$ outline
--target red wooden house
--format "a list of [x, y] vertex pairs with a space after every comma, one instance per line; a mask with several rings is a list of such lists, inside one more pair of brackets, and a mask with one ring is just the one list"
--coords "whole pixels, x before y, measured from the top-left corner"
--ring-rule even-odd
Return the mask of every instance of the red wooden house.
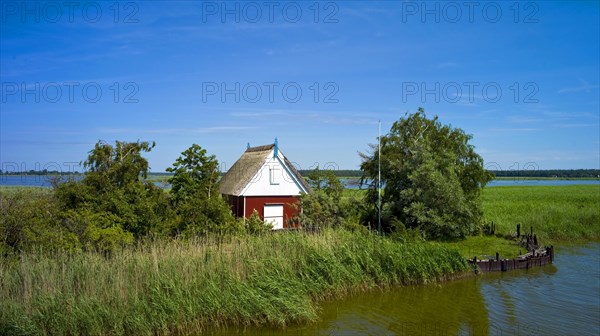
[[300, 174], [278, 148], [277, 139], [275, 139], [275, 143], [263, 146], [249, 147], [220, 180], [220, 191], [228, 201], [234, 214], [238, 217], [249, 218], [255, 209], [263, 220], [272, 224], [274, 229], [281, 229], [290, 227], [289, 221], [300, 211], [295, 205], [298, 201], [298, 195], [310, 192], [310, 187]]

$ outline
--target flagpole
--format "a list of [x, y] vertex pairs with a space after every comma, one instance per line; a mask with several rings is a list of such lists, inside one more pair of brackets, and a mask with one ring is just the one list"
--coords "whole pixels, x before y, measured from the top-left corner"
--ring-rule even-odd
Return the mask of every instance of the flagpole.
[[378, 126], [378, 181], [377, 185], [378, 191], [378, 231], [380, 235], [382, 234], [381, 227], [381, 122], [379, 119]]

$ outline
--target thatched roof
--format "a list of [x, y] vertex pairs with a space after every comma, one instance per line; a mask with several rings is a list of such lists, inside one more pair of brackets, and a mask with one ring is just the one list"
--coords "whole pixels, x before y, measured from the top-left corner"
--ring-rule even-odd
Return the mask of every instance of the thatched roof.
[[[268, 156], [272, 151], [276, 144], [270, 144], [261, 146], [251, 147], [247, 149], [222, 178], [220, 182], [220, 190], [221, 194], [239, 196], [245, 187], [248, 185], [264, 164]], [[305, 189], [310, 192], [310, 187], [304, 179], [287, 158], [284, 157], [285, 164], [295, 176]]]

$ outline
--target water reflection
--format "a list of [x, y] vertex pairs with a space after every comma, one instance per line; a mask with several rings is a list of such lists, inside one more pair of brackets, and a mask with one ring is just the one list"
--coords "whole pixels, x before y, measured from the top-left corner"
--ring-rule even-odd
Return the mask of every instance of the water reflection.
[[228, 330], [224, 334], [319, 335], [542, 335], [600, 335], [600, 244], [594, 243], [583, 247], [571, 248], [558, 248], [554, 265], [518, 271], [490, 273], [475, 277], [438, 284], [387, 289], [352, 295], [342, 299], [322, 303], [321, 319], [316, 323], [279, 329]]
[[480, 281], [474, 278], [469, 278], [441, 284], [434, 284], [378, 290], [350, 296], [343, 299], [322, 303], [321, 321], [305, 326], [290, 327], [285, 330], [263, 329], [255, 331], [259, 334], [314, 335], [480, 335], [487, 335], [489, 327], [488, 314], [483, 296], [480, 290]]
[[489, 274], [481, 278], [481, 290], [486, 302], [492, 326], [491, 330], [498, 326], [515, 326], [510, 334], [527, 335], [533, 334], [558, 335], [600, 335], [600, 245], [596, 243], [577, 248], [563, 248], [557, 250], [555, 264], [523, 271]]
[[[488, 330], [487, 312], [484, 300], [480, 293], [478, 282], [473, 279], [466, 279], [443, 284], [439, 284], [399, 288], [360, 296], [351, 298], [325, 306], [324, 322], [323, 330], [325, 334], [415, 335], [453, 335], [465, 332], [472, 334], [481, 334]], [[360, 309], [352, 309], [353, 306]]]

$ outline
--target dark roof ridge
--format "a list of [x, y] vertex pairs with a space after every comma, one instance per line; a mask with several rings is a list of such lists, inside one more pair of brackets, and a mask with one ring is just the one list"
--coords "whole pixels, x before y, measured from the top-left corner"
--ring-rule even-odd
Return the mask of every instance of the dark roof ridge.
[[252, 147], [247, 148], [246, 151], [247, 152], [252, 152], [269, 150], [273, 149], [275, 145], [273, 144], [267, 144], [269, 145], [264, 145]]

